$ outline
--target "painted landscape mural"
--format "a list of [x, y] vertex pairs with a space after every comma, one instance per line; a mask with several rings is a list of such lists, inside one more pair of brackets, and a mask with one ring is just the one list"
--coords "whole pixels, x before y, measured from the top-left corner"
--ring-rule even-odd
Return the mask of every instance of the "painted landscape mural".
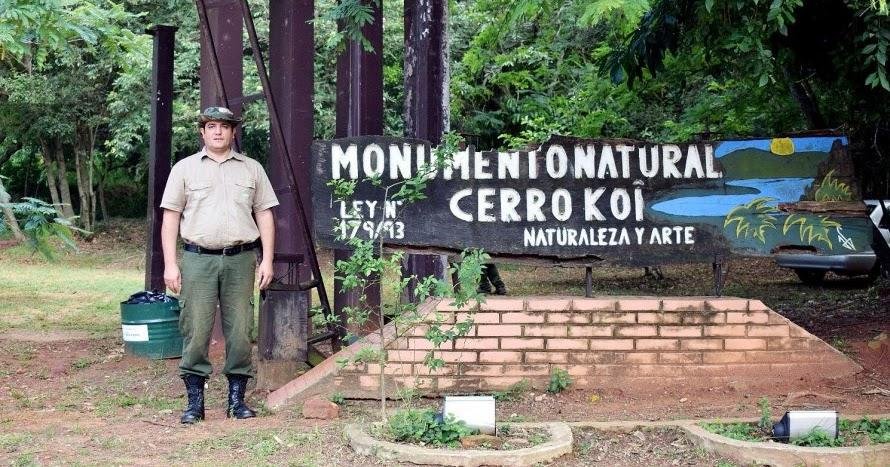
[[[694, 261], [711, 262], [720, 254], [768, 255], [783, 251], [803, 251], [818, 254], [838, 254], [871, 251], [872, 228], [858, 191], [844, 135], [825, 135], [667, 144], [628, 140], [594, 140], [555, 135], [538, 147], [517, 151], [480, 151], [468, 146], [434, 170], [434, 153], [426, 141], [374, 136], [315, 142], [313, 146], [313, 206], [317, 240], [324, 246], [341, 246], [352, 236], [383, 238], [388, 247], [420, 251], [458, 252], [466, 248], [481, 248], [493, 256], [564, 263], [604, 261], [612, 264], [647, 265]], [[386, 186], [395, 187], [422, 170], [429, 182], [427, 198], [409, 205], [385, 197]], [[337, 199], [332, 192], [331, 179], [356, 183], [355, 194], [349, 199]]]

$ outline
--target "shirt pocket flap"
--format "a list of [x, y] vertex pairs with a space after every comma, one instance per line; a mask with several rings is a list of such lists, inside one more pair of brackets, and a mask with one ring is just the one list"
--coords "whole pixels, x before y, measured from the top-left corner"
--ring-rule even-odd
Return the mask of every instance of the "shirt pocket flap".
[[241, 179], [235, 181], [235, 184], [240, 187], [244, 188], [253, 189], [256, 187], [256, 181], [253, 179]]
[[210, 182], [201, 180], [202, 181], [192, 181], [186, 184], [189, 191], [197, 191], [209, 189], [211, 186]]

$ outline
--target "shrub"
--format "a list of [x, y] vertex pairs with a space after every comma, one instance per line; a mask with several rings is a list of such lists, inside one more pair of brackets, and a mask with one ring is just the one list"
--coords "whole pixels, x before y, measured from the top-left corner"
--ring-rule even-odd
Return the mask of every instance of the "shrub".
[[495, 400], [503, 402], [518, 400], [522, 395], [530, 390], [531, 386], [530, 382], [526, 379], [522, 379], [506, 388], [504, 391], [497, 391], [492, 394]]
[[451, 417], [444, 419], [439, 418], [433, 409], [405, 409], [398, 411], [389, 418], [387, 426], [390, 436], [397, 441], [436, 445], [456, 446], [461, 437], [478, 433], [478, 430], [467, 427], [464, 422], [455, 420]]
[[547, 391], [551, 393], [558, 393], [568, 388], [572, 381], [566, 369], [554, 368], [550, 375], [550, 380], [548, 386]]
[[763, 397], [758, 400], [758, 405], [760, 409], [761, 416], [758, 425], [760, 429], [766, 433], [770, 432], [772, 428], [771, 415], [771, 409], [769, 401], [767, 397]]

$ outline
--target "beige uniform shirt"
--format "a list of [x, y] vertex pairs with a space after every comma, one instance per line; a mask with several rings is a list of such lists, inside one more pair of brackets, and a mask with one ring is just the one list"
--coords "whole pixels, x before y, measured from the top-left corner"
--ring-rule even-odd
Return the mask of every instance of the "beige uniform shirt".
[[258, 162], [234, 151], [222, 162], [216, 162], [206, 154], [206, 149], [181, 160], [173, 166], [159, 207], [182, 213], [180, 228], [180, 234], [185, 242], [211, 249], [217, 249], [254, 241], [259, 237], [259, 230], [251, 213], [268, 209], [279, 204], [267, 175]]

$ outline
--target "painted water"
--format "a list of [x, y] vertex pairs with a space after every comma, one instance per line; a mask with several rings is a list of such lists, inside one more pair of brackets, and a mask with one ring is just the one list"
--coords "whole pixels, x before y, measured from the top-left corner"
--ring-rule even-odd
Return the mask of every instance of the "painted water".
[[652, 210], [669, 215], [684, 216], [708, 216], [721, 217], [725, 216], [734, 208], [740, 205], [745, 204], [759, 197], [773, 198], [767, 205], [776, 206], [780, 203], [799, 201], [807, 189], [813, 182], [814, 178], [777, 178], [775, 179], [749, 179], [726, 181], [728, 193], [720, 194], [701, 195], [701, 190], [694, 196], [678, 197], [662, 201], [656, 201], [648, 207]]

